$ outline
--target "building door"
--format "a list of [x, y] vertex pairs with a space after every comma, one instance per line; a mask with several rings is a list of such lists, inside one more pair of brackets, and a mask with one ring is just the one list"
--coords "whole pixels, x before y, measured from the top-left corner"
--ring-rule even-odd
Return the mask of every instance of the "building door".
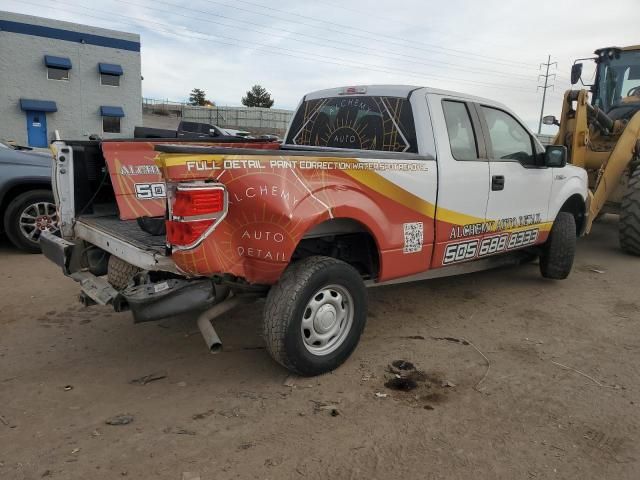
[[40, 111], [26, 110], [28, 141], [28, 145], [32, 147], [48, 147], [48, 142], [46, 117], [45, 112]]

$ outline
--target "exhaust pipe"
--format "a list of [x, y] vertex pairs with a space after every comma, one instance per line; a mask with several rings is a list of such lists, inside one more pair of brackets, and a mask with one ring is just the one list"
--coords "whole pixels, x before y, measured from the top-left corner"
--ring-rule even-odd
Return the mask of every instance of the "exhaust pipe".
[[211, 322], [216, 318], [234, 308], [240, 304], [244, 303], [248, 300], [243, 297], [231, 297], [215, 305], [201, 314], [196, 321], [206, 344], [211, 353], [219, 353], [222, 349], [222, 342], [215, 330]]
[[207, 311], [198, 318], [198, 326], [207, 346], [211, 353], [219, 353], [222, 349], [222, 342], [211, 323], [211, 321], [207, 315]]

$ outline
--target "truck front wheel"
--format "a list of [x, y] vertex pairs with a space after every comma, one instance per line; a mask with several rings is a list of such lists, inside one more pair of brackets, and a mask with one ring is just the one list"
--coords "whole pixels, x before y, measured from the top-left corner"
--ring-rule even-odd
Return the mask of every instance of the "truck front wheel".
[[553, 224], [549, 237], [543, 247], [543, 252], [539, 259], [540, 270], [543, 277], [551, 279], [563, 279], [567, 278], [572, 268], [576, 246], [577, 235], [575, 218], [571, 213], [565, 212], [560, 212], [557, 216]]
[[290, 265], [285, 271], [277, 284], [272, 287], [267, 297], [264, 313], [263, 331], [268, 351], [277, 362], [293, 372], [305, 376], [319, 375], [335, 369], [347, 359], [356, 347], [366, 322], [367, 306], [366, 290], [360, 274], [350, 265], [335, 258], [312, 256]]

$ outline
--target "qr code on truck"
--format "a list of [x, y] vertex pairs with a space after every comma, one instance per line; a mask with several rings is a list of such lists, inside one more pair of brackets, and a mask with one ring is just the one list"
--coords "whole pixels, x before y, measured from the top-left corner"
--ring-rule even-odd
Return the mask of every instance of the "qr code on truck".
[[403, 253], [414, 253], [422, 251], [423, 241], [423, 222], [414, 222], [412, 223], [406, 223], [403, 225], [404, 229], [404, 246]]

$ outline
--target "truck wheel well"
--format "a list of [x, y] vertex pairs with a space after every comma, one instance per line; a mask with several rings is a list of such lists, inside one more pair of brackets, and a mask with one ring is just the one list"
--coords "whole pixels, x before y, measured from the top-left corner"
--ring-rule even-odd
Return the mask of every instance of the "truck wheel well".
[[4, 229], [3, 228], [5, 211], [12, 200], [22, 193], [33, 190], [51, 190], [51, 185], [48, 183], [29, 182], [27, 183], [22, 183], [11, 186], [2, 197], [0, 204], [0, 230]]
[[311, 256], [320, 255], [339, 259], [349, 264], [358, 270], [363, 277], [373, 279], [378, 276], [380, 263], [379, 252], [375, 239], [365, 226], [356, 220], [341, 218], [326, 221], [312, 228], [298, 244], [292, 256], [292, 262]]
[[585, 219], [585, 203], [581, 196], [577, 194], [574, 194], [566, 200], [562, 207], [561, 206], [560, 212], [565, 212], [570, 213], [574, 216], [576, 225], [576, 234], [579, 235], [583, 230]]

